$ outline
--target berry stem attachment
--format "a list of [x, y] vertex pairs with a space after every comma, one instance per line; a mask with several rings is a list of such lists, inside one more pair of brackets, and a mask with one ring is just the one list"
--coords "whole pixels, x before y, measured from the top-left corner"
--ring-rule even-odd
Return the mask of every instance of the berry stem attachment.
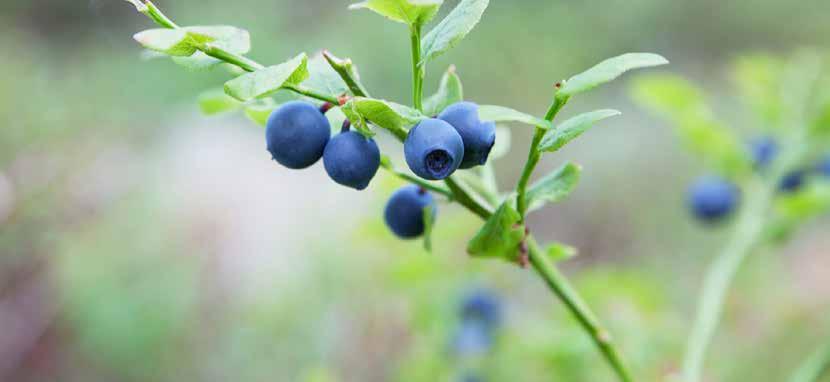
[[346, 119], [347, 120], [344, 120], [342, 125], [341, 128], [341, 133], [344, 133], [349, 131], [350, 130], [351, 124], [350, 120]]

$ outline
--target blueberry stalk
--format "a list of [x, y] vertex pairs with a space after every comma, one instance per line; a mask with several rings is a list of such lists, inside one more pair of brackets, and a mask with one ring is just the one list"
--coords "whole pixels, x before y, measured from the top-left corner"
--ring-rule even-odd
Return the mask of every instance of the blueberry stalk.
[[455, 195], [451, 190], [429, 182], [417, 177], [396, 170], [390, 159], [384, 155], [381, 160], [381, 167], [383, 168], [392, 174], [406, 181], [419, 186], [424, 189], [443, 195], [451, 200], [455, 200]]
[[423, 111], [422, 99], [423, 97], [423, 84], [425, 73], [424, 66], [420, 65], [421, 59], [421, 26], [417, 24], [411, 26], [411, 40], [412, 62], [413, 92], [413, 105], [418, 111]]

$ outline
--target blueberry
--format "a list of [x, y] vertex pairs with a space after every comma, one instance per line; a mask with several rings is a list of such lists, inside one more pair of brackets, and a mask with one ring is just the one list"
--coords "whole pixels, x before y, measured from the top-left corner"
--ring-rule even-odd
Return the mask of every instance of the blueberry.
[[426, 119], [411, 129], [404, 144], [405, 155], [407, 163], [412, 171], [420, 177], [429, 180], [438, 180], [445, 179], [458, 169], [464, 156], [464, 145], [461, 137], [451, 125], [439, 119]]
[[271, 114], [267, 122], [266, 133], [267, 147], [274, 160], [286, 167], [293, 169], [303, 169], [315, 164], [323, 155], [324, 150], [330, 138], [331, 130], [328, 120], [318, 108], [307, 102], [293, 101], [285, 104]]
[[749, 144], [749, 148], [754, 164], [757, 169], [763, 169], [768, 167], [773, 161], [777, 155], [779, 150], [777, 142], [772, 137], [763, 137], [752, 140]]
[[707, 222], [716, 222], [721, 220], [731, 214], [735, 208], [740, 198], [739, 189], [733, 184], [721, 178], [712, 176], [708, 176], [700, 179], [690, 188], [688, 201], [694, 215], [701, 220]]
[[385, 211], [385, 220], [390, 229], [399, 237], [405, 239], [417, 238], [423, 234], [425, 229], [424, 222], [424, 208], [428, 206], [432, 206], [434, 218], [436, 214], [436, 209], [434, 199], [431, 194], [418, 186], [413, 185], [409, 185], [400, 189], [394, 193], [388, 202]]
[[460, 311], [462, 320], [466, 322], [477, 321], [489, 328], [495, 328], [501, 323], [501, 305], [498, 297], [490, 291], [481, 289], [470, 292], [463, 300]]
[[339, 184], [359, 190], [365, 189], [378, 171], [380, 164], [380, 151], [374, 140], [366, 137], [357, 132], [351, 131], [344, 131], [332, 138], [326, 146], [323, 156], [325, 169], [332, 180]]
[[830, 155], [827, 155], [820, 161], [817, 167], [818, 174], [826, 177], [830, 177]]
[[798, 191], [802, 187], [805, 182], [806, 175], [807, 175], [805, 171], [797, 170], [799, 171], [794, 171], [784, 176], [784, 177], [779, 184], [779, 191], [786, 193], [792, 193]]
[[478, 111], [478, 105], [471, 102], [459, 102], [448, 107], [437, 117], [453, 126], [462, 138], [464, 145], [464, 157], [459, 168], [466, 169], [485, 164], [496, 139], [495, 122], [490, 122], [482, 123], [479, 118]]
[[483, 323], [475, 321], [462, 322], [462, 323], [455, 335], [452, 345], [452, 349], [455, 354], [463, 356], [472, 356], [484, 354], [492, 347], [493, 341], [493, 335]]

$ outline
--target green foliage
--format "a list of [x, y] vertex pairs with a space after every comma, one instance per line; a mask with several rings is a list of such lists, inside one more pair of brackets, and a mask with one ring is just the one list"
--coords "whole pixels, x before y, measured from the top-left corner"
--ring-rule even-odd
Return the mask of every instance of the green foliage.
[[575, 188], [579, 181], [582, 170], [580, 166], [570, 163], [565, 164], [539, 180], [531, 186], [528, 192], [528, 198], [529, 210], [532, 211], [542, 207], [546, 203], [556, 203], [567, 197]]
[[271, 114], [278, 106], [271, 98], [263, 98], [265, 99], [256, 100], [249, 102], [244, 105], [244, 112], [245, 116], [258, 125], [265, 127]]
[[551, 243], [546, 247], [545, 252], [549, 258], [556, 262], [566, 261], [578, 255], [578, 251], [576, 248], [560, 243]]
[[416, 110], [393, 102], [382, 100], [360, 97], [355, 97], [348, 102], [343, 108], [345, 114], [348, 116], [354, 125], [356, 120], [358, 125], [364, 126], [369, 122], [392, 132], [400, 136], [405, 136], [407, 128], [417, 123], [426, 117]]
[[551, 128], [551, 122], [533, 116], [504, 106], [486, 105], [481, 105], [479, 109], [479, 116], [482, 121], [505, 122], [519, 122], [525, 124], [542, 128], [547, 130]]
[[420, 26], [426, 24], [435, 16], [444, 0], [367, 0], [362, 2], [350, 5], [348, 9], [368, 9], [391, 20], [413, 26]]
[[309, 74], [308, 79], [303, 83], [307, 86], [316, 90], [322, 91], [328, 94], [339, 95], [347, 93], [350, 90], [348, 86], [328, 62], [322, 54], [318, 54], [308, 60], [307, 67]]
[[553, 152], [557, 151], [581, 135], [589, 129], [596, 123], [604, 119], [622, 114], [618, 111], [614, 110], [598, 110], [592, 112], [584, 113], [564, 121], [555, 128], [546, 133], [539, 145], [538, 151], [543, 152]]
[[424, 114], [428, 116], [434, 116], [439, 114], [447, 107], [455, 103], [463, 101], [463, 86], [454, 66], [451, 66], [443, 75], [437, 92], [424, 101]]
[[435, 223], [434, 206], [429, 205], [423, 208], [424, 236], [423, 242], [424, 248], [427, 252], [432, 252], [432, 235]]
[[137, 42], [147, 49], [172, 56], [181, 56], [185, 57], [193, 55], [197, 51], [197, 47], [201, 44], [213, 40], [210, 37], [190, 32], [184, 29], [152, 29], [137, 33], [133, 37]]
[[214, 115], [237, 110], [242, 108], [242, 103], [226, 94], [222, 89], [215, 89], [204, 92], [198, 96], [198, 102], [202, 112], [207, 115]]
[[751, 166], [744, 145], [734, 132], [721, 123], [715, 120], [700, 91], [690, 83], [677, 76], [665, 74], [646, 76], [638, 79], [633, 88], [633, 95], [638, 101], [668, 118], [677, 128], [678, 133], [690, 150], [702, 157], [704, 161], [723, 175], [732, 178], [740, 177], [748, 172]]
[[271, 94], [289, 85], [296, 85], [308, 78], [309, 74], [307, 66], [308, 60], [305, 52], [286, 62], [275, 66], [271, 66], [251, 73], [247, 73], [230, 81], [225, 84], [225, 92], [229, 95], [243, 102]]
[[459, 43], [467, 34], [469, 34], [479, 21], [489, 4], [489, 0], [462, 0], [452, 12], [424, 37], [421, 48], [423, 52], [423, 57], [419, 65], [423, 65], [449, 50]]
[[766, 55], [753, 55], [739, 58], [734, 64], [733, 73], [737, 87], [742, 98], [769, 128], [782, 128], [782, 106], [780, 102], [780, 91], [781, 69], [784, 65], [783, 61], [775, 57]]
[[526, 235], [525, 228], [521, 223], [521, 215], [514, 209], [512, 199], [503, 203], [487, 221], [481, 229], [468, 244], [467, 248], [467, 252], [474, 257], [491, 258], [500, 258], [511, 262], [515, 262], [519, 247]]
[[652, 67], [664, 65], [670, 63], [666, 59], [659, 55], [648, 53], [628, 53], [604, 61], [584, 72], [568, 79], [557, 93], [557, 96], [563, 98], [572, 96], [589, 90], [614, 80], [626, 72], [635, 69]]

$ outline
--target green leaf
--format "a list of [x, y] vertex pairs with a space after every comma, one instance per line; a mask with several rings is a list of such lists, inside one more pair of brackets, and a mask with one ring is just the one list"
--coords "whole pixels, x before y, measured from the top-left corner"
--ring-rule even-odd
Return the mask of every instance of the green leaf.
[[355, 10], [360, 9], [369, 9], [391, 20], [402, 23], [414, 26], [420, 26], [426, 24], [435, 16], [444, 0], [368, 0], [350, 5], [349, 9]]
[[407, 128], [427, 118], [418, 111], [409, 107], [388, 101], [361, 97], [355, 97], [347, 103], [352, 105], [355, 112], [360, 115], [362, 119], [385, 129], [395, 132], [406, 131]]
[[491, 105], [483, 105], [479, 107], [479, 116], [482, 121], [507, 122], [518, 122], [546, 129], [550, 129], [552, 125], [549, 121], [539, 118], [533, 116], [507, 107]]
[[353, 95], [357, 96], [370, 97], [368, 92], [361, 82], [359, 73], [356, 67], [350, 59], [340, 59], [327, 51], [323, 51], [322, 54], [324, 58], [329, 64], [340, 76], [343, 81], [347, 84]]
[[424, 101], [424, 114], [430, 116], [438, 115], [447, 107], [455, 103], [463, 101], [463, 87], [460, 79], [456, 72], [455, 66], [450, 66], [448, 70], [443, 74], [437, 93], [431, 96]]
[[635, 99], [642, 104], [661, 114], [675, 124], [679, 135], [689, 149], [702, 157], [705, 163], [726, 177], [734, 178], [751, 170], [752, 166], [746, 150], [742, 142], [732, 130], [715, 120], [700, 90], [684, 79], [674, 75], [661, 74], [642, 77], [635, 81], [632, 92]]
[[779, 59], [765, 55], [754, 55], [740, 58], [734, 63], [733, 74], [742, 97], [769, 127], [780, 126], [783, 109], [780, 101], [781, 77], [781, 69], [785, 64]]
[[621, 114], [619, 111], [607, 109], [605, 110], [599, 110], [581, 114], [562, 122], [559, 126], [554, 129], [547, 132], [540, 143], [538, 150], [541, 152], [554, 152], [560, 149], [581, 135], [590, 128], [597, 122]]
[[309, 78], [305, 81], [305, 85], [311, 88], [328, 94], [339, 95], [346, 93], [349, 89], [345, 82], [341, 78], [339, 74], [331, 67], [321, 53], [309, 59], [308, 64]]
[[524, 226], [520, 224], [521, 217], [512, 205], [513, 201], [509, 200], [501, 205], [469, 243], [467, 248], [467, 252], [474, 257], [495, 258], [501, 258], [511, 262], [517, 261], [518, 248], [525, 237], [525, 230]]
[[434, 206], [429, 205], [423, 208], [424, 237], [424, 249], [428, 252], [432, 252], [432, 233], [435, 220], [434, 212]]
[[565, 83], [557, 93], [557, 97], [569, 97], [592, 89], [600, 85], [613, 81], [627, 71], [635, 69], [664, 65], [670, 63], [660, 55], [648, 53], [628, 53], [604, 61], [588, 70], [569, 79]]
[[561, 201], [571, 193], [575, 188], [579, 181], [582, 170], [580, 166], [570, 163], [566, 163], [559, 168], [535, 183], [531, 187], [528, 191], [527, 197], [530, 212], [536, 210], [542, 207], [546, 203], [555, 203]]
[[508, 154], [510, 150], [512, 138], [512, 134], [510, 129], [499, 126], [497, 126], [496, 131], [496, 140], [494, 145], [492, 148], [489, 156], [489, 160], [496, 160], [501, 158]]
[[423, 38], [422, 45], [423, 58], [420, 64], [421, 65], [439, 56], [459, 43], [478, 23], [489, 4], [489, 0], [462, 0], [453, 11]]
[[240, 109], [242, 107], [242, 103], [224, 93], [224, 91], [220, 89], [214, 89], [202, 93], [198, 98], [199, 105], [202, 112], [207, 115], [213, 115]]
[[568, 260], [578, 255], [578, 251], [576, 248], [560, 243], [552, 243], [545, 249], [545, 253], [547, 254], [549, 258], [555, 262], [559, 262], [563, 261]]
[[273, 112], [273, 111], [277, 109], [278, 105], [272, 98], [265, 98], [263, 99], [255, 100], [249, 103], [244, 106], [244, 114], [252, 121], [261, 126], [266, 126], [268, 119]]
[[349, 120], [353, 129], [368, 138], [374, 137], [375, 133], [369, 128], [368, 123], [364, 117], [358, 112], [353, 98], [344, 105], [339, 108], [345, 116], [345, 118]]
[[[231, 26], [193, 26], [182, 29], [205, 36], [209, 36], [212, 40], [209, 44], [235, 54], [243, 55], [248, 53], [251, 48], [250, 36], [248, 31]], [[211, 69], [223, 63], [221, 60], [211, 57], [200, 51], [199, 51], [188, 57], [173, 57], [173, 61], [178, 64], [192, 70], [204, 70]]]
[[211, 40], [212, 38], [194, 33], [190, 33], [184, 29], [150, 29], [138, 33], [134, 35], [134, 39], [145, 48], [172, 56], [192, 56], [197, 50], [197, 46]]
[[304, 52], [289, 61], [275, 66], [271, 66], [254, 72], [245, 74], [225, 83], [225, 92], [229, 95], [241, 101], [247, 101], [273, 93], [287, 85], [296, 85], [308, 78], [307, 57]]
[[788, 220], [797, 220], [801, 221], [822, 215], [830, 210], [830, 182], [819, 178], [798, 192], [780, 197], [776, 202], [776, 210], [778, 214]]

